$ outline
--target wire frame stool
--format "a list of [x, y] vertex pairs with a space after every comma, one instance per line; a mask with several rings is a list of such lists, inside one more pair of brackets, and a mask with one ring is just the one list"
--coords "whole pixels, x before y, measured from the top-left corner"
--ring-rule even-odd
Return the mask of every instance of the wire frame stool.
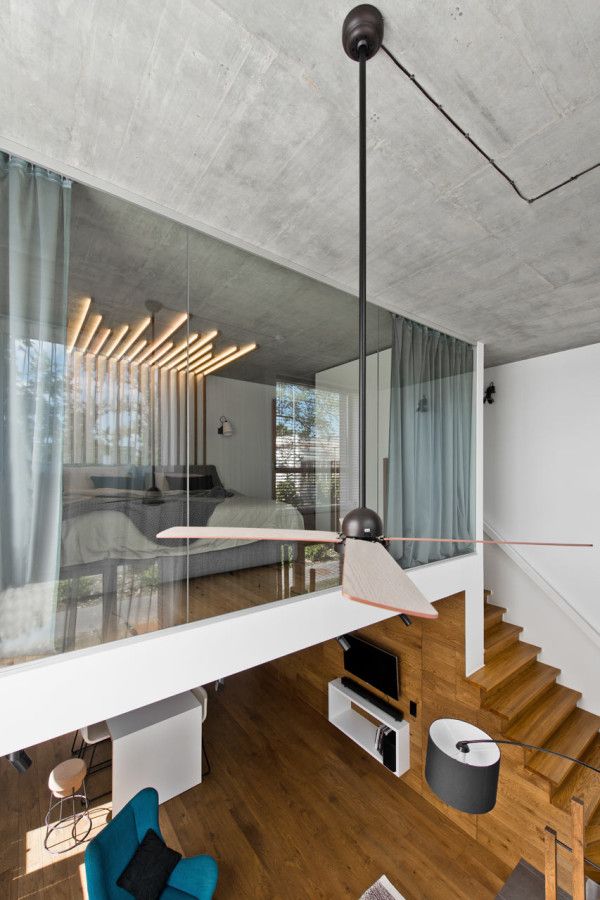
[[[92, 828], [92, 822], [89, 812], [89, 806], [85, 782], [86, 767], [83, 763], [81, 782], [72, 785], [70, 793], [60, 788], [60, 782], [55, 773], [61, 774], [61, 768], [67, 764], [63, 763], [55, 768], [49, 777], [50, 799], [49, 807], [44, 821], [46, 828], [44, 847], [49, 853], [56, 855], [66, 852], [85, 842]], [[50, 837], [56, 832], [63, 832], [68, 828], [70, 836], [61, 840], [54, 844], [49, 844]], [[87, 821], [82, 834], [77, 833], [78, 826], [83, 820]], [[58, 809], [58, 816], [53, 822], [53, 812]], [[60, 846], [64, 840], [68, 843], [65, 847]]]

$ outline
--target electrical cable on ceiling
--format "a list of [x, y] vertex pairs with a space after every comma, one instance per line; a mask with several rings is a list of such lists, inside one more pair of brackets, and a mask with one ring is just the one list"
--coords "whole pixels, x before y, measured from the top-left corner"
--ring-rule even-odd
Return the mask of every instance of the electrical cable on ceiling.
[[571, 176], [563, 181], [535, 196], [529, 197], [522, 192], [514, 180], [508, 174], [471, 136], [444, 108], [417, 79], [415, 75], [410, 72], [383, 43], [380, 47], [402, 73], [412, 82], [425, 97], [444, 117], [462, 137], [466, 139], [469, 143], [498, 173], [512, 188], [519, 197], [528, 204], [532, 204], [565, 186], [574, 182], [584, 175], [600, 167], [600, 162], [594, 164]]

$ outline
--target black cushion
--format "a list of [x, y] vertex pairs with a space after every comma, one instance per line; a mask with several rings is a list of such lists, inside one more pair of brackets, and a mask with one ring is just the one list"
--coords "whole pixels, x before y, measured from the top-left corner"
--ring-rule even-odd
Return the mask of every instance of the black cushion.
[[188, 490], [188, 479], [189, 481], [189, 491], [211, 490], [213, 487], [213, 479], [212, 475], [190, 475], [189, 480], [187, 475], [165, 475], [170, 489], [183, 491]]
[[138, 900], [157, 900], [166, 886], [171, 873], [181, 858], [181, 854], [167, 847], [158, 834], [152, 829], [148, 829], [134, 855], [116, 882], [118, 886], [130, 893]]
[[105, 488], [109, 488], [123, 490], [130, 490], [134, 489], [134, 481], [132, 477], [128, 475], [124, 476], [120, 476], [108, 475], [104, 476], [100, 475], [92, 475], [91, 479], [96, 489]]

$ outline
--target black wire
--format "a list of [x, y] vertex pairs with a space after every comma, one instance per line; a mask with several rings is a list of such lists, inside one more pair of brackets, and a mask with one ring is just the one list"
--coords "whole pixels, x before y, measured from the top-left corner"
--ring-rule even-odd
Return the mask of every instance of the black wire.
[[519, 197], [528, 204], [532, 204], [565, 186], [575, 181], [584, 175], [600, 167], [600, 162], [594, 164], [535, 196], [529, 197], [524, 194], [513, 179], [507, 173], [471, 136], [444, 108], [417, 79], [415, 75], [410, 72], [386, 46], [382, 44], [381, 48], [398, 68], [418, 89], [432, 105], [436, 108], [461, 136], [465, 138], [468, 142], [496, 171], [512, 188]]

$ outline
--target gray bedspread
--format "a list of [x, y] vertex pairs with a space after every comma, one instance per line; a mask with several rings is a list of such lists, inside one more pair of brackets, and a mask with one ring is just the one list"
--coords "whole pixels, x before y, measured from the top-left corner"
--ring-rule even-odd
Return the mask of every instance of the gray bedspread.
[[[145, 503], [143, 496], [132, 496], [132, 492], [125, 492], [108, 496], [96, 496], [70, 497], [63, 503], [63, 521], [94, 512], [114, 511], [124, 513], [142, 534], [150, 540], [155, 540], [157, 533], [170, 527], [189, 524], [195, 526], [203, 526], [207, 524], [217, 505], [233, 494], [221, 488], [214, 488], [208, 491], [191, 492], [189, 496], [189, 523], [188, 519], [188, 499], [186, 492], [172, 491], [161, 494], [161, 503]], [[171, 542], [171, 546], [185, 544], [185, 540]]]

